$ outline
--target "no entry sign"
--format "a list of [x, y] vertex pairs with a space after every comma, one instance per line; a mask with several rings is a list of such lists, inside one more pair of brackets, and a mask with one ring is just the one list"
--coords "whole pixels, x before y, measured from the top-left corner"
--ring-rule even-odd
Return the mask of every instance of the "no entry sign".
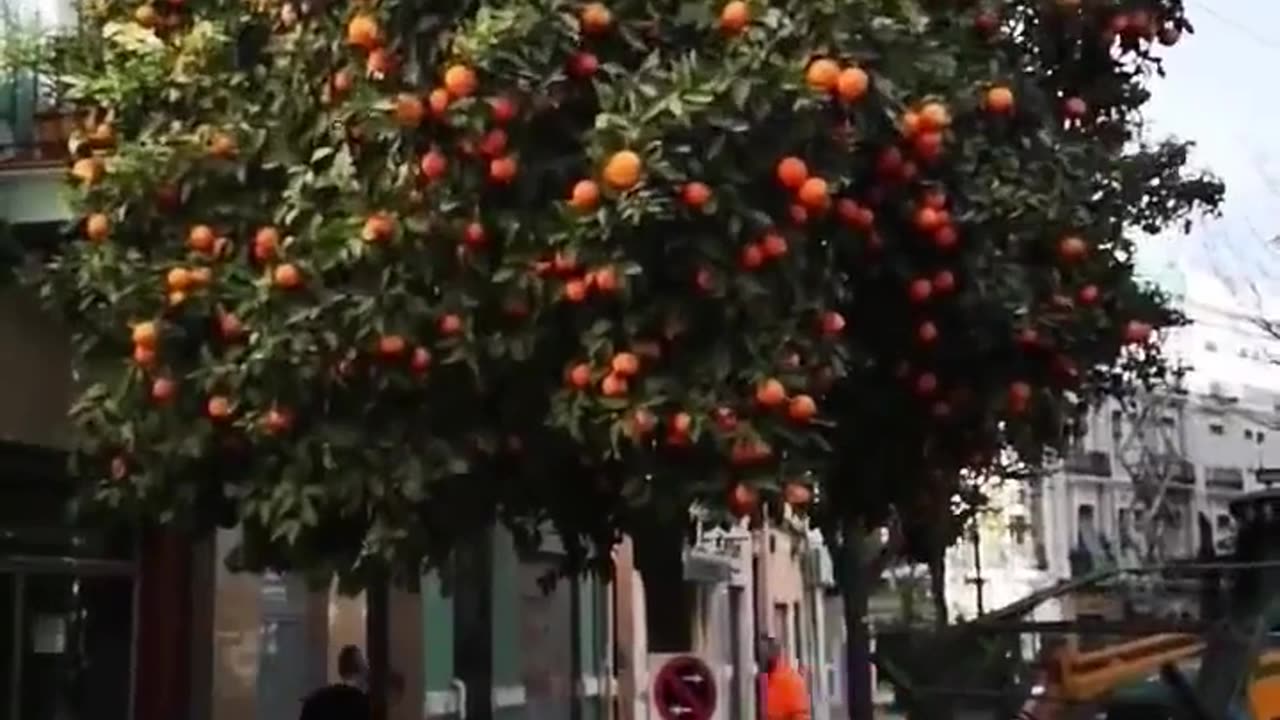
[[717, 694], [714, 676], [710, 668], [701, 659], [690, 656], [679, 656], [667, 661], [659, 670], [653, 682], [653, 699], [659, 714], [664, 720], [710, 720], [716, 707]]

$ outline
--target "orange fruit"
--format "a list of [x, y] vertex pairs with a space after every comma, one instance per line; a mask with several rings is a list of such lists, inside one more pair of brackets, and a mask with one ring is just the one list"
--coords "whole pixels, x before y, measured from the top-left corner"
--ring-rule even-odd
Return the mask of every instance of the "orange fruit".
[[420, 170], [423, 177], [429, 180], [434, 180], [443, 176], [447, 170], [447, 160], [443, 153], [434, 149], [424, 154], [420, 161]]
[[682, 198], [684, 203], [689, 207], [695, 209], [701, 209], [710, 201], [712, 193], [711, 188], [704, 183], [695, 181], [686, 184], [682, 190]]
[[623, 150], [613, 154], [606, 163], [602, 175], [606, 183], [616, 190], [626, 190], [635, 186], [639, 181], [643, 167], [643, 163], [639, 155], [629, 150]]
[[82, 184], [87, 185], [93, 184], [99, 180], [103, 173], [103, 165], [101, 160], [97, 158], [82, 158], [75, 161], [70, 171], [71, 175]]
[[445, 335], [453, 335], [459, 333], [462, 329], [463, 323], [461, 317], [452, 313], [442, 315], [438, 323], [440, 332]]
[[476, 247], [484, 245], [487, 240], [487, 234], [483, 225], [479, 222], [471, 222], [464, 228], [464, 242], [468, 245]]
[[280, 240], [279, 232], [274, 226], [264, 226], [255, 233], [252, 250], [254, 258], [260, 262], [264, 262], [273, 259], [276, 255]]
[[165, 403], [172, 400], [176, 392], [176, 383], [170, 378], [161, 377], [154, 380], [151, 389], [151, 398], [157, 402], [161, 403]]
[[758, 244], [753, 243], [744, 247], [741, 252], [740, 262], [743, 267], [747, 269], [758, 269], [763, 264], [765, 257], [764, 249]]
[[578, 389], [585, 389], [591, 383], [591, 371], [589, 365], [581, 363], [572, 367], [568, 372], [566, 376], [570, 385]]
[[190, 271], [185, 268], [179, 267], [169, 270], [166, 276], [166, 284], [171, 291], [181, 292], [186, 290], [191, 287], [193, 283]]
[[200, 224], [192, 227], [189, 232], [187, 242], [188, 247], [192, 250], [199, 253], [207, 254], [211, 252], [214, 246], [216, 239], [216, 235], [212, 229], [208, 225]]
[[151, 368], [155, 363], [156, 357], [156, 353], [153, 348], [139, 345], [134, 348], [132, 357], [135, 363], [139, 366], [145, 368]]
[[425, 117], [426, 111], [422, 101], [415, 95], [408, 93], [402, 93], [397, 96], [394, 114], [397, 121], [401, 126], [408, 128], [414, 128], [419, 126]]
[[146, 348], [154, 348], [158, 338], [158, 330], [154, 322], [148, 321], [144, 321], [139, 323], [133, 327], [131, 334], [131, 340], [136, 346]]
[[577, 182], [572, 189], [569, 201], [570, 207], [581, 212], [588, 212], [595, 209], [598, 204], [600, 196], [600, 191], [597, 183], [591, 180], [584, 179]]
[[570, 302], [577, 303], [584, 301], [587, 295], [588, 289], [586, 282], [580, 279], [573, 279], [566, 282], [563, 289], [563, 293], [566, 300]]
[[985, 105], [988, 111], [998, 114], [1002, 114], [1010, 112], [1013, 108], [1014, 102], [1014, 97], [1013, 93], [1009, 88], [1002, 86], [997, 86], [988, 90], [985, 97]]
[[345, 69], [335, 72], [331, 78], [331, 86], [334, 92], [340, 95], [344, 95], [350, 91], [354, 83], [354, 78], [351, 72]]
[[87, 238], [91, 241], [96, 243], [106, 240], [110, 234], [111, 224], [109, 217], [102, 213], [95, 213], [88, 216], [85, 222], [85, 233]]
[[615, 269], [611, 267], [603, 267], [598, 269], [592, 274], [591, 279], [592, 284], [600, 291], [606, 293], [611, 293], [617, 290], [619, 286], [619, 282], [617, 273]]
[[816, 403], [812, 397], [806, 394], [801, 394], [793, 397], [788, 406], [788, 415], [790, 419], [799, 422], [806, 422], [812, 419], [816, 415], [817, 409]]
[[292, 424], [292, 415], [288, 411], [276, 408], [271, 408], [265, 415], [262, 420], [262, 426], [264, 431], [272, 435], [276, 435], [288, 431]]
[[206, 267], [196, 267], [189, 271], [192, 287], [205, 287], [212, 281], [212, 272], [210, 268]]
[[489, 172], [489, 179], [498, 184], [510, 184], [515, 178], [518, 171], [518, 161], [512, 156], [504, 156], [490, 161]]
[[789, 156], [782, 159], [776, 167], [776, 175], [778, 180], [784, 187], [794, 190], [798, 190], [808, 177], [808, 170], [804, 161], [797, 157]]
[[431, 359], [431, 354], [425, 347], [418, 347], [413, 350], [410, 360], [410, 368], [416, 372], [423, 372], [428, 369]]
[[394, 219], [385, 213], [380, 212], [369, 216], [364, 223], [361, 232], [361, 238], [367, 243], [378, 243], [390, 239], [394, 233], [395, 227]]
[[608, 397], [616, 397], [625, 394], [628, 390], [628, 384], [626, 379], [616, 374], [610, 373], [601, 382], [601, 390], [602, 394]]
[[772, 232], [765, 235], [759, 246], [766, 257], [773, 258], [777, 258], [784, 255], [788, 252], [789, 248], [787, 240], [782, 235]]
[[865, 96], [869, 86], [869, 75], [859, 67], [849, 67], [841, 71], [837, 77], [836, 84], [836, 93], [841, 100], [848, 102], [854, 102]]
[[436, 117], [442, 116], [447, 110], [451, 100], [448, 89], [442, 88], [436, 88], [428, 95], [428, 103], [432, 113]]
[[936, 101], [927, 103], [921, 107], [919, 113], [922, 129], [928, 131], [938, 131], [944, 129], [950, 125], [951, 121], [950, 113], [942, 103]]
[[388, 357], [399, 356], [405, 352], [407, 345], [405, 340], [401, 335], [392, 334], [390, 335], [385, 335], [379, 338], [377, 347], [379, 354]]
[[812, 90], [823, 92], [835, 91], [840, 73], [840, 67], [835, 61], [828, 58], [821, 58], [811, 62], [806, 70], [805, 76], [806, 82]]
[[224, 132], [217, 132], [210, 138], [208, 149], [210, 155], [216, 158], [225, 159], [233, 157], [237, 154], [238, 148], [236, 140], [230, 135]]
[[348, 21], [346, 37], [348, 44], [366, 50], [373, 50], [381, 44], [381, 32], [378, 22], [373, 16], [365, 14], [357, 14]]
[[218, 318], [218, 327], [220, 335], [227, 340], [234, 340], [240, 337], [243, 332], [243, 325], [237, 316], [231, 313], [221, 313]]
[[763, 406], [768, 407], [775, 407], [779, 406], [786, 401], [786, 393], [785, 388], [779, 380], [770, 378], [763, 381], [757, 386], [755, 396], [758, 403]]
[[384, 78], [394, 72], [397, 66], [397, 61], [394, 55], [382, 48], [378, 48], [371, 51], [366, 61], [366, 71], [369, 76], [376, 78]]
[[612, 14], [603, 3], [593, 2], [582, 7], [579, 18], [582, 32], [589, 35], [597, 35], [608, 31], [613, 21]]
[[298, 287], [302, 284], [302, 278], [300, 270], [294, 265], [290, 263], [283, 263], [275, 268], [272, 275], [273, 283], [278, 287], [285, 289], [294, 289]]
[[720, 17], [720, 27], [723, 32], [730, 35], [740, 34], [744, 30], [751, 20], [750, 6], [742, 0], [732, 0], [723, 7]]
[[797, 192], [798, 199], [802, 205], [811, 210], [821, 210], [826, 208], [830, 201], [828, 184], [823, 178], [812, 177], [805, 180]]
[[610, 362], [611, 371], [621, 377], [630, 377], [636, 375], [639, 369], [639, 357], [633, 353], [627, 352], [621, 352], [614, 355]]
[[470, 96], [475, 92], [477, 85], [477, 79], [473, 70], [466, 65], [456, 64], [448, 67], [443, 77], [444, 87], [453, 98], [462, 98]]
[[230, 401], [226, 396], [220, 395], [216, 395], [209, 398], [206, 405], [207, 414], [214, 420], [223, 420], [229, 417], [231, 413], [231, 405]]

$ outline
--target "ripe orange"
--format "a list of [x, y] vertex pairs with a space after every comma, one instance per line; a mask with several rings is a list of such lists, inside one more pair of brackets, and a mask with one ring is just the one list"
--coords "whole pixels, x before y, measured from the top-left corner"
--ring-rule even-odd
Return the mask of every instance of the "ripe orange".
[[581, 212], [588, 212], [593, 210], [597, 207], [600, 196], [600, 192], [598, 184], [591, 180], [584, 179], [577, 182], [572, 189], [569, 201], [570, 207]]
[[843, 331], [846, 326], [846, 321], [843, 315], [835, 311], [827, 311], [822, 314], [821, 323], [822, 332], [827, 335], [834, 335]]
[[373, 50], [381, 44], [381, 33], [379, 23], [373, 16], [366, 14], [358, 14], [351, 18], [347, 26], [347, 44], [367, 50]]
[[744, 247], [741, 252], [740, 262], [744, 268], [751, 270], [759, 268], [763, 263], [765, 258], [764, 249], [758, 244], [753, 243]]
[[369, 216], [364, 222], [361, 232], [361, 238], [367, 243], [378, 243], [390, 239], [394, 233], [395, 227], [394, 219], [386, 213], [379, 212]]
[[191, 287], [192, 283], [192, 279], [190, 271], [185, 268], [178, 267], [169, 270], [166, 276], [166, 283], [169, 290], [180, 292], [184, 291]]
[[932, 321], [923, 321], [917, 328], [917, 337], [920, 342], [926, 344], [930, 344], [937, 340], [939, 333], [937, 326]]
[[581, 279], [571, 279], [564, 284], [563, 292], [566, 300], [570, 302], [577, 303], [584, 301], [588, 293], [588, 287], [585, 281]]
[[909, 138], [913, 138], [920, 132], [922, 125], [920, 115], [914, 111], [906, 111], [901, 118], [901, 131], [904, 137]]
[[331, 78], [331, 87], [334, 92], [339, 95], [344, 95], [350, 91], [354, 83], [354, 77], [350, 71], [343, 69], [334, 73]]
[[104, 168], [101, 160], [97, 158], [82, 158], [75, 161], [70, 171], [71, 175], [82, 184], [87, 185], [93, 184], [101, 178]]
[[221, 313], [218, 318], [218, 324], [219, 332], [223, 339], [228, 340], [234, 340], [240, 337], [243, 332], [243, 325], [237, 316], [231, 313]]
[[776, 170], [776, 176], [781, 185], [789, 189], [798, 190], [808, 177], [808, 169], [803, 160], [794, 156], [788, 156], [779, 161]]
[[273, 226], [265, 226], [258, 229], [254, 237], [252, 249], [252, 254], [257, 261], [264, 262], [271, 260], [276, 256], [280, 240], [279, 231]]
[[951, 123], [950, 113], [942, 103], [934, 101], [935, 102], [929, 102], [922, 106], [919, 113], [922, 129], [928, 131], [939, 131], [948, 127]]
[[464, 241], [468, 246], [477, 247], [484, 245], [487, 240], [487, 234], [483, 224], [477, 221], [473, 221], [467, 225], [464, 231]]
[[638, 356], [630, 352], [621, 352], [614, 355], [610, 362], [611, 371], [621, 377], [630, 377], [637, 374], [639, 370], [639, 360]]
[[213, 157], [221, 159], [227, 159], [235, 156], [239, 150], [235, 138], [224, 132], [216, 132], [210, 139], [208, 147], [209, 154]]
[[139, 345], [134, 347], [132, 356], [135, 363], [142, 368], [150, 368], [155, 364], [156, 354], [154, 348]]
[[514, 119], [517, 113], [517, 105], [515, 101], [508, 97], [502, 96], [493, 98], [490, 102], [493, 119], [496, 124], [502, 125], [507, 123]]
[[997, 86], [988, 90], [985, 97], [985, 105], [987, 110], [993, 113], [1002, 114], [1012, 111], [1014, 104], [1014, 97], [1013, 93], [1009, 88], [1002, 86]]
[[723, 32], [730, 35], [740, 34], [750, 22], [751, 18], [750, 8], [748, 4], [742, 0], [731, 0], [722, 10], [720, 17], [720, 27]]
[[846, 102], [854, 102], [865, 96], [869, 86], [869, 75], [859, 67], [849, 67], [840, 72], [836, 81], [836, 92], [839, 98]]
[[477, 87], [477, 79], [473, 70], [466, 65], [456, 64], [448, 67], [443, 77], [444, 87], [453, 98], [464, 98], [473, 94]]
[[1059, 243], [1058, 250], [1059, 257], [1065, 262], [1077, 262], [1083, 259], [1088, 253], [1088, 246], [1084, 240], [1078, 236], [1073, 235], [1062, 238]]
[[288, 411], [273, 407], [265, 415], [262, 420], [262, 426], [264, 431], [272, 435], [277, 435], [288, 431], [292, 424], [292, 415]]
[[785, 484], [783, 494], [786, 502], [790, 505], [798, 507], [806, 506], [811, 502], [813, 495], [813, 490], [807, 485], [800, 482], [791, 481]]
[[273, 283], [278, 287], [285, 289], [297, 289], [302, 283], [302, 278], [300, 270], [294, 265], [290, 263], [283, 263], [275, 268], [272, 275]]
[[584, 389], [589, 386], [591, 379], [591, 371], [590, 366], [585, 363], [580, 363], [570, 368], [566, 376], [567, 380], [572, 387], [579, 389]]
[[427, 370], [430, 364], [431, 358], [430, 352], [425, 347], [418, 347], [413, 350], [410, 360], [410, 368], [415, 372], [423, 372]]
[[799, 422], [808, 422], [816, 415], [817, 409], [816, 403], [812, 397], [806, 394], [801, 394], [794, 397], [790, 402], [788, 408], [788, 415], [790, 419]]
[[599, 2], [590, 2], [582, 8], [579, 18], [582, 32], [589, 35], [597, 35], [608, 31], [613, 21], [612, 14], [604, 4]]
[[1064, 114], [1069, 119], [1081, 119], [1087, 114], [1088, 108], [1086, 101], [1079, 97], [1068, 97], [1064, 102]]
[[761, 405], [767, 407], [777, 407], [783, 404], [786, 400], [786, 393], [785, 388], [779, 380], [770, 378], [763, 381], [757, 386], [755, 396], [757, 402]]
[[626, 190], [635, 186], [639, 181], [643, 167], [643, 163], [639, 155], [629, 150], [624, 150], [615, 153], [608, 159], [602, 173], [603, 178], [608, 185], [617, 190]]
[[151, 398], [157, 402], [161, 403], [165, 403], [173, 399], [176, 392], [176, 384], [172, 379], [165, 377], [155, 378], [152, 384], [151, 391]]
[[797, 196], [802, 205], [811, 210], [823, 210], [829, 205], [830, 201], [828, 184], [824, 179], [817, 177], [812, 177], [805, 180], [799, 189]]
[[371, 77], [378, 79], [384, 78], [390, 75], [396, 70], [398, 62], [395, 56], [388, 51], [382, 48], [377, 48], [370, 52], [366, 61], [366, 73]]
[[400, 356], [406, 350], [407, 344], [403, 337], [395, 334], [384, 335], [379, 338], [377, 348], [379, 353], [385, 357], [393, 357]]
[[431, 111], [434, 116], [439, 117], [443, 116], [447, 110], [451, 100], [448, 89], [443, 88], [436, 88], [428, 95], [428, 103]]
[[95, 213], [88, 216], [85, 222], [85, 232], [87, 239], [95, 243], [101, 242], [106, 240], [110, 234], [111, 224], [109, 217], [102, 213]]
[[619, 284], [617, 272], [613, 267], [603, 267], [596, 270], [591, 276], [591, 282], [597, 290], [606, 293], [611, 293], [617, 291]]
[[682, 200], [689, 207], [693, 209], [700, 209], [706, 205], [711, 199], [712, 192], [709, 186], [702, 182], [694, 181], [686, 184], [682, 189]]
[[424, 119], [426, 112], [423, 102], [415, 95], [408, 93], [402, 93], [397, 96], [394, 112], [397, 122], [402, 126], [408, 128], [418, 127]]
[[769, 258], [777, 258], [786, 254], [789, 250], [789, 246], [786, 238], [775, 232], [769, 232], [762, 240], [759, 246], [765, 256]]
[[490, 161], [489, 172], [489, 176], [492, 181], [499, 184], [509, 184], [514, 180], [518, 171], [518, 161], [512, 156], [504, 156]]
[[1148, 323], [1135, 320], [1131, 320], [1125, 325], [1124, 336], [1125, 342], [1129, 344], [1142, 344], [1147, 342], [1151, 337], [1153, 330], [1152, 326]]
[[431, 180], [436, 180], [444, 176], [445, 172], [449, 169], [449, 162], [445, 159], [444, 154], [438, 150], [430, 150], [422, 156], [422, 160], [418, 162], [418, 169], [422, 171], [422, 177]]
[[[759, 497], [757, 491], [744, 484], [739, 483], [734, 485], [729, 494], [728, 505], [730, 511], [739, 518], [752, 514], [758, 505]], [[744, 444], [740, 447], [736, 445], [733, 450], [734, 461], [740, 464], [754, 460], [756, 453], [755, 448]]]
[[224, 420], [230, 416], [231, 412], [231, 405], [230, 401], [226, 396], [220, 395], [215, 395], [208, 399], [206, 407], [207, 414], [214, 420]]
[[158, 337], [158, 330], [154, 322], [148, 321], [137, 323], [133, 328], [131, 334], [131, 339], [134, 345], [139, 347], [152, 349], [155, 347]]
[[835, 61], [828, 58], [819, 58], [810, 63], [805, 74], [806, 82], [812, 90], [823, 92], [835, 91], [840, 73], [840, 67]]
[[194, 226], [190, 229], [187, 241], [188, 247], [192, 250], [199, 253], [206, 254], [210, 253], [213, 249], [216, 238], [216, 233], [207, 225], [199, 224]]
[[192, 288], [198, 288], [207, 286], [212, 281], [212, 269], [202, 266], [193, 268], [189, 272]]
[[508, 139], [507, 133], [502, 128], [495, 128], [486, 133], [480, 142], [478, 149], [484, 155], [490, 157], [496, 157], [502, 154], [507, 147]]
[[462, 330], [463, 324], [461, 317], [456, 314], [450, 313], [442, 315], [438, 323], [440, 332], [445, 335], [454, 335], [458, 333]]
[[625, 394], [628, 390], [628, 384], [626, 379], [614, 373], [609, 373], [601, 382], [601, 393], [607, 397], [616, 397]]

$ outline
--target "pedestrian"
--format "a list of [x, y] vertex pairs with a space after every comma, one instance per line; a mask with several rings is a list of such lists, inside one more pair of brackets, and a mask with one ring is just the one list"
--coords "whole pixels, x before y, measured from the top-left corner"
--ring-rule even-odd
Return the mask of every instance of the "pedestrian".
[[329, 685], [314, 692], [304, 700], [300, 720], [371, 720], [371, 710], [369, 698], [364, 688], [367, 674], [367, 665], [359, 648], [349, 644], [341, 649], [337, 660], [339, 682]]
[[789, 664], [784, 656], [781, 645], [775, 638], [767, 637], [760, 642], [759, 655], [763, 662], [766, 676], [764, 706], [765, 704], [764, 720], [810, 720], [811, 716], [809, 699], [806, 683], [798, 671]]

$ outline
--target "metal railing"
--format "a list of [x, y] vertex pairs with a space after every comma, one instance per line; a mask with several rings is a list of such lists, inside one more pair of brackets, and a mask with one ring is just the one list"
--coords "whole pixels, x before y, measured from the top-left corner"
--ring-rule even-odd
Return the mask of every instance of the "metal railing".
[[0, 3], [0, 44], [5, 50], [0, 60], [0, 169], [31, 165], [40, 166], [61, 163], [68, 157], [68, 140], [74, 127], [74, 117], [63, 102], [42, 61], [36, 59], [37, 53], [24, 53], [17, 50], [24, 44], [35, 41], [42, 25], [36, 16], [23, 19], [23, 15], [32, 15], [19, 0], [16, 9], [10, 1]]

